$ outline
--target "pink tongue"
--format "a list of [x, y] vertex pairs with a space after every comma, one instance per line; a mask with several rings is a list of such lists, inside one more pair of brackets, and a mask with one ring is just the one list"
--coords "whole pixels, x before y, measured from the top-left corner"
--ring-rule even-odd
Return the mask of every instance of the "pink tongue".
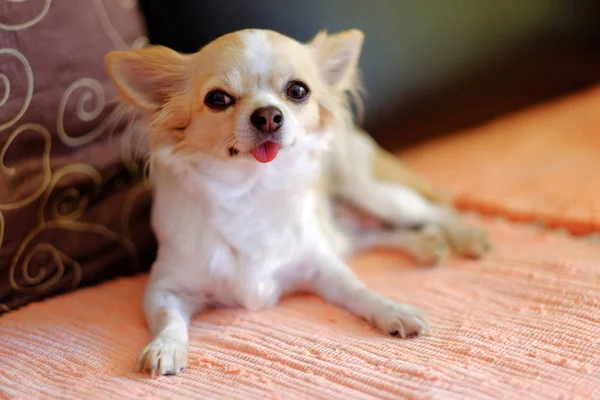
[[267, 142], [251, 150], [253, 155], [256, 160], [262, 163], [268, 163], [274, 160], [278, 154], [279, 144], [272, 142]]

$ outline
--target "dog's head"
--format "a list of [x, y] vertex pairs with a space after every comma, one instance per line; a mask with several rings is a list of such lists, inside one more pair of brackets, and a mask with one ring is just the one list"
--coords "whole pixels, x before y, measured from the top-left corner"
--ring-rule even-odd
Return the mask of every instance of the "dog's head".
[[293, 147], [295, 142], [304, 135], [319, 134], [348, 111], [346, 93], [357, 89], [357, 64], [364, 35], [356, 29], [332, 35], [322, 32], [306, 45], [275, 32], [262, 30], [245, 30], [225, 35], [208, 44], [197, 53], [186, 56], [159, 45], [139, 50], [110, 52], [105, 59], [106, 68], [120, 93], [122, 101], [144, 111], [151, 127], [150, 145], [154, 148], [167, 145], [174, 146], [174, 152], [204, 152], [223, 158], [248, 157], [251, 153], [258, 162], [271, 162], [282, 148]]

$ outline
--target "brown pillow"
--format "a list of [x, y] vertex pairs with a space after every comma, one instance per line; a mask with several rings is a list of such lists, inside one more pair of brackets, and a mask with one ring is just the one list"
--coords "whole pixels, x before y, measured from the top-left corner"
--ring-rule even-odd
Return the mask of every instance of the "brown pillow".
[[146, 186], [141, 180], [140, 168], [132, 161], [126, 145], [129, 141], [123, 137], [127, 116], [118, 120], [112, 100], [116, 94], [104, 70], [103, 57], [109, 50], [143, 46], [145, 42], [142, 24], [135, 2], [130, 0], [58, 1], [45, 0], [30, 0], [23, 2], [0, 2], [0, 313], [39, 299], [81, 286], [147, 269], [155, 246], [148, 222], [150, 200]]

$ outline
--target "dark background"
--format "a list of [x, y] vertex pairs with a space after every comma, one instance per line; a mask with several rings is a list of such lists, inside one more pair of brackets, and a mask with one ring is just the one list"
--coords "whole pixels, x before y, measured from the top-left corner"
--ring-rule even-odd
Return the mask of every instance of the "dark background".
[[140, 5], [147, 19], [150, 39], [154, 43], [162, 44], [183, 52], [193, 52], [222, 34], [245, 28], [266, 28], [276, 30], [302, 41], [310, 40], [321, 28], [332, 32], [352, 28], [360, 29], [367, 34], [360, 65], [367, 90], [365, 126], [378, 141], [388, 148], [397, 149], [426, 139], [473, 126], [502, 115], [592, 85], [600, 80], [600, 0], [361, 0], [227, 0], [211, 1], [189, 0], [141, 0]]

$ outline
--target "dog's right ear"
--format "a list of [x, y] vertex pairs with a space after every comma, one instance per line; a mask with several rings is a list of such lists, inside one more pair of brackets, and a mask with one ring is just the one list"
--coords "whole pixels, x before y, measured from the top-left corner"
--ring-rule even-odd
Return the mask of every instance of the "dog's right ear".
[[147, 48], [127, 51], [115, 51], [108, 53], [105, 57], [105, 68], [119, 91], [123, 101], [130, 104], [149, 110], [156, 110], [175, 94], [185, 91], [189, 85], [189, 76], [186, 72], [186, 56], [162, 46], [152, 46]]

